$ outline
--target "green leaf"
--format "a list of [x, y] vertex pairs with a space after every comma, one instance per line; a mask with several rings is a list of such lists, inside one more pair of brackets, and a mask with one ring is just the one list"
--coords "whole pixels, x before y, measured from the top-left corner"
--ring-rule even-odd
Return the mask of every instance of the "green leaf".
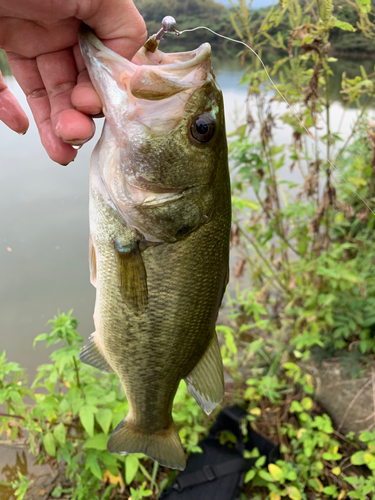
[[359, 440], [363, 441], [364, 442], [368, 442], [374, 440], [375, 440], [375, 433], [373, 432], [367, 431], [363, 431], [359, 436]]
[[127, 485], [131, 484], [138, 470], [139, 466], [139, 459], [133, 455], [129, 455], [126, 457], [125, 466], [125, 481]]
[[9, 398], [14, 402], [19, 403], [17, 404], [22, 404], [22, 398], [19, 392], [13, 390], [9, 392]]
[[358, 451], [351, 456], [351, 463], [354, 465], [361, 465], [365, 464], [365, 452], [363, 451]]
[[95, 417], [97, 421], [103, 430], [104, 434], [108, 434], [112, 421], [113, 413], [110, 409], [101, 409], [96, 413]]
[[338, 453], [325, 452], [322, 456], [324, 460], [340, 460], [342, 457], [342, 455]]
[[89, 438], [86, 442], [83, 447], [85, 449], [90, 449], [105, 450], [107, 449], [108, 435], [104, 434], [98, 434], [93, 437]]
[[283, 471], [280, 467], [275, 464], [272, 463], [268, 465], [268, 469], [272, 477], [275, 481], [280, 481], [284, 476]]
[[49, 336], [50, 335], [46, 333], [42, 333], [44, 334], [41, 334], [36, 337], [35, 338], [33, 344], [34, 349], [35, 347], [35, 346], [38, 341], [42, 341], [47, 339]]
[[294, 486], [288, 486], [287, 489], [287, 493], [290, 499], [293, 500], [301, 500], [302, 496], [301, 497], [301, 492]]
[[59, 485], [55, 487], [52, 492], [51, 495], [53, 498], [61, 498], [63, 494], [62, 488], [61, 485]]
[[79, 412], [79, 416], [82, 424], [85, 429], [92, 438], [94, 434], [94, 414], [93, 407], [89, 405], [85, 405], [83, 406], [82, 406]]
[[49, 432], [44, 436], [43, 443], [44, 447], [47, 453], [51, 456], [55, 456], [56, 454], [56, 445], [54, 437], [52, 433], [50, 432]]
[[252, 480], [255, 476], [256, 472], [254, 469], [251, 469], [246, 473], [245, 477], [244, 482], [247, 483]]
[[292, 401], [290, 408], [290, 412], [293, 413], [299, 413], [303, 411], [303, 409], [300, 403], [299, 402], [294, 400], [295, 401]]
[[371, 0], [356, 0], [356, 2], [358, 6], [362, 13], [366, 13], [371, 11]]
[[92, 474], [100, 480], [102, 479], [102, 473], [96, 457], [95, 454], [88, 454], [86, 461], [86, 468], [88, 468], [92, 473]]
[[331, 486], [326, 486], [323, 490], [324, 493], [328, 494], [333, 496], [336, 492], [337, 490], [337, 486], [335, 485], [329, 485]]
[[355, 32], [356, 30], [356, 28], [355, 28], [349, 23], [336, 19], [335, 26], [335, 27], [339, 28], [343, 30]]
[[323, 491], [324, 487], [319, 478], [315, 477], [317, 478], [312, 478], [308, 480], [308, 484], [316, 491], [319, 493]]
[[60, 423], [54, 428], [53, 433], [53, 434], [56, 440], [60, 445], [64, 445], [66, 441], [66, 429], [63, 423]]
[[238, 209], [240, 210], [244, 210], [246, 208], [258, 211], [260, 206], [256, 203], [246, 199], [234, 196], [232, 196], [232, 205]]
[[258, 473], [259, 477], [260, 477], [266, 481], [269, 482], [273, 482], [275, 481], [271, 474], [264, 470], [260, 470]]
[[260, 467], [261, 467], [265, 464], [266, 460], [266, 456], [262, 455], [264, 456], [259, 457], [256, 462], [255, 465], [255, 466], [259, 468]]
[[359, 483], [360, 482], [360, 478], [356, 476], [348, 476], [344, 478], [345, 481], [351, 485], [355, 485]]

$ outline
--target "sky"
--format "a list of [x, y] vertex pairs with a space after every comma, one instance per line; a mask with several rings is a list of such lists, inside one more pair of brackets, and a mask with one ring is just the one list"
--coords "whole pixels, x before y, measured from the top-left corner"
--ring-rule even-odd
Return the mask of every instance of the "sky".
[[[277, 4], [277, 0], [253, 0], [252, 8], [255, 9], [257, 9], [263, 7], [267, 7], [273, 4]], [[229, 0], [215, 0], [216, 2], [221, 3], [227, 6], [230, 6], [230, 4]]]

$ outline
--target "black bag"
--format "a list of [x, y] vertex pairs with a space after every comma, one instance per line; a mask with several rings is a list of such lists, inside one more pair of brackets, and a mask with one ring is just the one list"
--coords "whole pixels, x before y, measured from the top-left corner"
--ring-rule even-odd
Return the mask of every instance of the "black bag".
[[[279, 459], [279, 447], [251, 429], [248, 423], [247, 428], [247, 440], [245, 444], [240, 426], [242, 418], [247, 414], [239, 405], [223, 409], [212, 428], [207, 438], [198, 443], [203, 453], [192, 453], [188, 459], [186, 469], [178, 475], [174, 483], [160, 495], [159, 500], [235, 500], [239, 498], [242, 488], [245, 474], [254, 464], [257, 458], [245, 459], [243, 453], [245, 449], [250, 450], [257, 447], [260, 453], [267, 457], [266, 464], [271, 463]], [[220, 443], [216, 438], [223, 431], [230, 431], [236, 438], [236, 443], [234, 447], [230, 448]]]

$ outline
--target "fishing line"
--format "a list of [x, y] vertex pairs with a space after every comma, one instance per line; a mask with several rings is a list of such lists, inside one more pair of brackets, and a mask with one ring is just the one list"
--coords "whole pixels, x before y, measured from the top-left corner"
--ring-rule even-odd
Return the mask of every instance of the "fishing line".
[[203, 29], [207, 30], [217, 36], [235, 43], [242, 44], [252, 52], [257, 58], [260, 62], [265, 72], [267, 77], [279, 95], [287, 106], [287, 109], [291, 109], [292, 113], [308, 136], [312, 139], [315, 145], [324, 158], [328, 163], [334, 172], [348, 185], [351, 190], [363, 203], [374, 216], [375, 213], [370, 207], [367, 203], [356, 191], [351, 184], [338, 170], [328, 158], [323, 151], [318, 142], [311, 133], [302, 122], [299, 116], [293, 111], [292, 107], [287, 100], [280, 91], [272, 79], [264, 63], [260, 57], [249, 45], [242, 41], [234, 39], [218, 33], [211, 29], [205, 26], [199, 26], [194, 28], [181, 31], [175, 29], [173, 30], [177, 36], [187, 32], [191, 32], [195, 31], [199, 29]]

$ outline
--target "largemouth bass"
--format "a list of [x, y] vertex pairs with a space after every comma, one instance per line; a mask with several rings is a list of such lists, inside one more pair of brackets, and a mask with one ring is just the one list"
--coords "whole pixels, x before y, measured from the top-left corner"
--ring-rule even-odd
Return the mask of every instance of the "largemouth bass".
[[80, 47], [93, 84], [102, 101], [105, 119], [102, 135], [92, 155], [90, 171], [90, 276], [96, 290], [94, 321], [96, 330], [80, 353], [80, 360], [102, 370], [115, 372], [119, 377], [129, 403], [129, 413], [113, 432], [108, 443], [108, 451], [123, 454], [140, 452], [171, 468], [185, 469], [185, 455], [172, 416], [173, 400], [181, 379], [185, 379], [189, 391], [207, 414], [223, 399], [224, 390], [222, 361], [215, 326], [219, 308], [228, 279], [229, 239], [231, 219], [230, 186], [222, 93], [218, 87], [211, 69], [211, 48], [205, 43], [193, 52], [167, 54], [157, 50], [153, 53], [142, 48], [131, 62], [105, 47], [86, 26], [80, 32]]

